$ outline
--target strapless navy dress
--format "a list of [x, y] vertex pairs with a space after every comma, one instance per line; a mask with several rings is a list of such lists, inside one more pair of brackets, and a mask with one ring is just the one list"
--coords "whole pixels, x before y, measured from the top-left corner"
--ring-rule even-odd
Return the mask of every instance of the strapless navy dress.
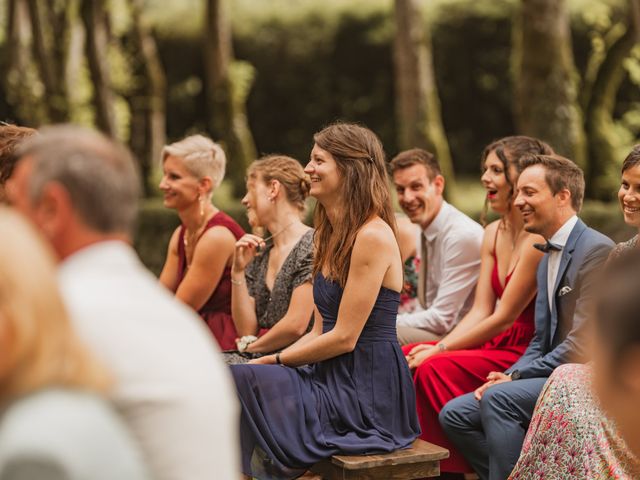
[[[421, 432], [417, 418], [413, 380], [396, 338], [396, 318], [399, 301], [399, 293], [383, 287], [379, 291], [375, 304], [353, 351], [309, 366], [294, 368], [278, 365], [234, 365], [230, 367], [236, 384], [242, 409], [240, 426], [243, 472], [259, 479], [291, 479], [299, 476], [311, 465], [336, 453], [355, 454], [382, 453], [408, 447]], [[343, 291], [338, 284], [317, 275], [313, 285], [314, 301], [323, 318], [323, 332], [334, 328]]]

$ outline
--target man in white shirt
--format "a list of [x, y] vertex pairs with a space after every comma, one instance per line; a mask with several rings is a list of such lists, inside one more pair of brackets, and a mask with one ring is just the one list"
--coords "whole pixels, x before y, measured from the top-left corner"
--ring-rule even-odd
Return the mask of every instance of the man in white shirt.
[[452, 329], [470, 308], [473, 301], [473, 295], [480, 271], [480, 251], [483, 233], [482, 227], [443, 199], [445, 181], [435, 156], [423, 149], [411, 149], [400, 153], [390, 163], [390, 170], [400, 206], [412, 222], [419, 225], [422, 231], [412, 256], [417, 256], [420, 260], [418, 276], [418, 298], [421, 307], [418, 311], [398, 315], [397, 322], [398, 339], [402, 345], [417, 342], [438, 340]]
[[70, 126], [47, 128], [23, 146], [20, 159], [8, 186], [9, 199], [15, 207], [32, 220], [50, 242], [60, 259], [59, 276], [61, 290], [77, 330], [87, 345], [111, 370], [115, 378], [112, 400], [138, 441], [153, 477], [159, 480], [237, 478], [239, 470], [238, 433], [238, 407], [231, 379], [210, 335], [197, 315], [172, 297], [142, 265], [130, 245], [130, 235], [137, 213], [139, 181], [134, 162], [129, 152], [98, 133]]

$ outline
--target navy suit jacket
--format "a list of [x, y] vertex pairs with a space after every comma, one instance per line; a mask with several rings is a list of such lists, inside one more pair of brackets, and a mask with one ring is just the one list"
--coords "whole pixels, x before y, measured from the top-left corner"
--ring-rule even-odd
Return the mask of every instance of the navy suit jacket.
[[[549, 287], [547, 278], [549, 257], [546, 253], [537, 268], [537, 282], [538, 290], [535, 307], [535, 335], [524, 354], [507, 372], [518, 370], [522, 378], [548, 377], [556, 367], [569, 361], [580, 361], [584, 356], [584, 330], [595, 288], [598, 272], [614, 244], [609, 238], [585, 225], [582, 221], [578, 220], [571, 232], [562, 253], [555, 285]], [[553, 288], [553, 308], [549, 308], [548, 288]]]

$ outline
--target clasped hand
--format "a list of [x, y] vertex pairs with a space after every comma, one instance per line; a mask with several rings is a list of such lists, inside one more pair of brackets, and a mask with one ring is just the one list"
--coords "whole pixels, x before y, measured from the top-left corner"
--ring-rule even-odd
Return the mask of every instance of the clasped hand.
[[487, 377], [487, 382], [485, 383], [474, 391], [474, 396], [476, 400], [480, 401], [485, 391], [490, 387], [494, 385], [511, 381], [511, 377], [503, 372], [490, 372]]
[[419, 344], [412, 348], [409, 353], [405, 357], [411, 370], [414, 369], [421, 365], [426, 359], [432, 356], [438, 352], [438, 348], [434, 345], [428, 344]]

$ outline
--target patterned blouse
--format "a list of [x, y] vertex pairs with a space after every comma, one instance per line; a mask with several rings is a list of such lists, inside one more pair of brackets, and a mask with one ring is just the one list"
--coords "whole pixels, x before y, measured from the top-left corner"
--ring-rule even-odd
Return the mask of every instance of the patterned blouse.
[[311, 282], [313, 258], [313, 230], [309, 230], [301, 238], [288, 255], [276, 277], [271, 292], [266, 284], [266, 276], [269, 259], [269, 253], [273, 246], [271, 242], [267, 243], [264, 253], [254, 258], [245, 271], [245, 276], [249, 293], [255, 300], [256, 317], [260, 328], [271, 328], [285, 315], [289, 307], [293, 290], [297, 287], [307, 282]]
[[[631, 480], [640, 479], [640, 460], [633, 455], [617, 432], [614, 422], [605, 415], [591, 389], [593, 369], [591, 364], [565, 364], [557, 368], [548, 379], [540, 395], [525, 439], [520, 457], [508, 480], [574, 479]], [[614, 258], [637, 246], [638, 236], [628, 241], [618, 244], [610, 254], [609, 259]]]

